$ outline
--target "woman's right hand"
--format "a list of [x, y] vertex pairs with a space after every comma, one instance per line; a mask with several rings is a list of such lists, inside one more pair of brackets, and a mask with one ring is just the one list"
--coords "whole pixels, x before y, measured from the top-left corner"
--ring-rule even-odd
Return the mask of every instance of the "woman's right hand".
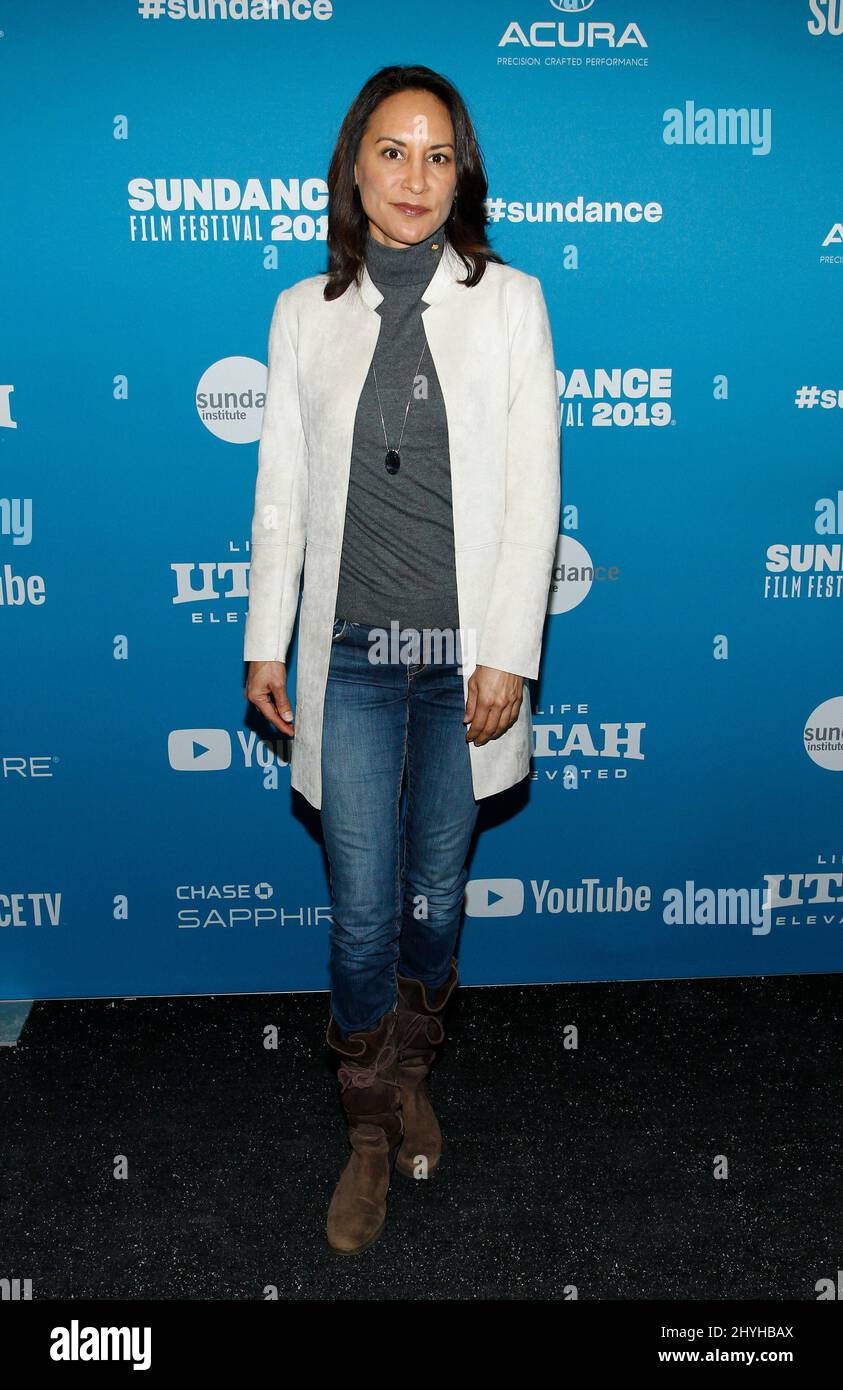
[[269, 722], [287, 736], [294, 735], [293, 713], [287, 693], [285, 664], [278, 661], [250, 661], [245, 692], [246, 698], [260, 710]]

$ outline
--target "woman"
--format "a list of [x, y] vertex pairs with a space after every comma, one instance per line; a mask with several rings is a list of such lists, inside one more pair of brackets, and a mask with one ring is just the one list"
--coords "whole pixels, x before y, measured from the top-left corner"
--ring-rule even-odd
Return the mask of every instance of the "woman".
[[[467, 875], [465, 860], [481, 800], [528, 775], [532, 716], [524, 679], [536, 678], [559, 521], [559, 402], [549, 321], [539, 280], [504, 264], [485, 240], [487, 180], [467, 109], [452, 84], [426, 67], [387, 67], [368, 80], [344, 119], [329, 169], [328, 272], [303, 279], [279, 294], [270, 327], [268, 376], [252, 525], [249, 610], [246, 625], [247, 697], [291, 743], [291, 784], [321, 811], [332, 891], [330, 1047], [343, 1058], [338, 1073], [352, 1150], [328, 1208], [327, 1236], [334, 1251], [356, 1254], [381, 1233], [393, 1164], [408, 1176], [427, 1176], [438, 1164], [442, 1139], [425, 1080], [443, 1036], [441, 1014], [457, 982], [455, 948]], [[287, 688], [286, 663], [304, 568], [295, 724]], [[399, 815], [405, 766], [408, 792], [403, 827]]]

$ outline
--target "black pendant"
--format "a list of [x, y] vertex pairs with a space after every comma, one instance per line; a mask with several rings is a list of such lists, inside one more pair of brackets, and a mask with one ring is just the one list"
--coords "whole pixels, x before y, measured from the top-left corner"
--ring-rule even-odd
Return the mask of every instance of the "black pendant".
[[400, 455], [398, 451], [394, 449], [389, 449], [385, 456], [385, 465], [386, 469], [390, 474], [394, 474], [399, 470], [400, 464]]

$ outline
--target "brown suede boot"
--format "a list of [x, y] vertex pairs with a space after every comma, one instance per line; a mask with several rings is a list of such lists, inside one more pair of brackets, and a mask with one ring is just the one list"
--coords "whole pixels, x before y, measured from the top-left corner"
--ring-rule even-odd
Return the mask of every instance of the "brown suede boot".
[[436, 1047], [444, 1040], [443, 1011], [458, 981], [457, 961], [452, 956], [450, 977], [430, 1000], [424, 982], [398, 974], [398, 1026], [397, 1030], [398, 1068], [404, 1124], [404, 1137], [396, 1159], [396, 1168], [406, 1176], [416, 1178], [418, 1157], [423, 1156], [427, 1159], [426, 1173], [431, 1174], [439, 1164], [442, 1148], [441, 1130], [431, 1103], [426, 1078], [436, 1055]]
[[383, 1015], [374, 1030], [353, 1033], [345, 1040], [331, 1015], [326, 1034], [327, 1044], [344, 1058], [337, 1073], [341, 1089], [341, 1100], [346, 1113], [352, 1153], [334, 1190], [327, 1216], [327, 1240], [333, 1251], [343, 1254], [356, 1254], [374, 1241], [382, 1231], [386, 1216], [386, 1199], [395, 1157], [403, 1134], [400, 1087], [397, 1078], [397, 1049], [394, 1041], [398, 1014], [393, 1010]]

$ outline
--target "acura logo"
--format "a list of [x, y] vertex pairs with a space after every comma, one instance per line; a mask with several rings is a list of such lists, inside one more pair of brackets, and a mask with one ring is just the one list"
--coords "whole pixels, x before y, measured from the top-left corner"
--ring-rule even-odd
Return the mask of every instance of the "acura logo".
[[550, 0], [551, 5], [557, 10], [569, 13], [581, 13], [593, 6], [594, 0]]

